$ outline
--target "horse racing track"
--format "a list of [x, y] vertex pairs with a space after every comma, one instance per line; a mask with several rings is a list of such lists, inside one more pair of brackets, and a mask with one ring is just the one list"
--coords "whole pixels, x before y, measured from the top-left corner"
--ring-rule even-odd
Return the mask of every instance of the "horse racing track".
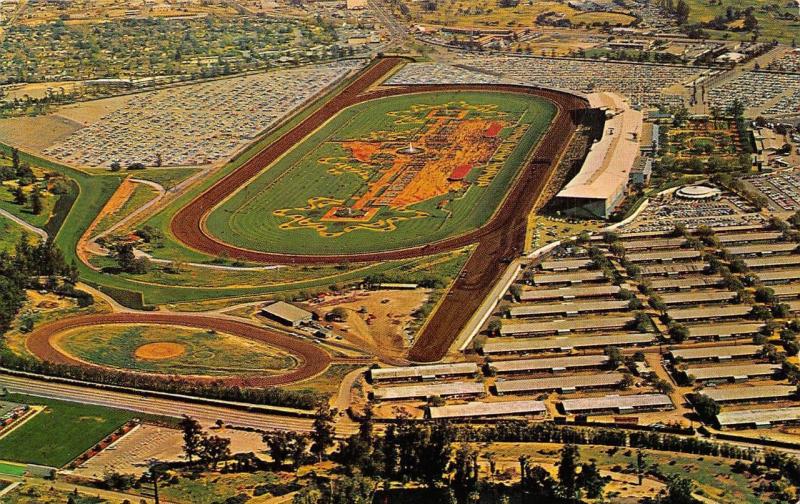
[[[62, 319], [35, 329], [27, 338], [27, 348], [39, 359], [53, 363], [121, 369], [127, 372], [154, 372], [154, 368], [148, 367], [147, 363], [179, 357], [188, 343], [173, 337], [164, 342], [143, 344], [135, 348], [135, 358], [140, 364], [126, 368], [102, 365], [102, 360], [87, 361], [64, 351], [58, 339], [64, 335], [79, 329], [92, 328], [92, 333], [102, 332], [102, 326], [129, 326], [133, 325], [162, 326], [167, 329], [192, 328], [234, 337], [278, 350], [289, 359], [293, 366], [283, 372], [277, 371], [273, 374], [237, 372], [218, 376], [202, 376], [186, 375], [191, 379], [199, 381], [217, 381], [233, 386], [274, 386], [292, 383], [312, 377], [324, 371], [330, 363], [331, 359], [328, 353], [313, 344], [261, 327], [229, 319], [181, 314], [153, 313], [116, 313], [91, 315]], [[106, 356], [115, 353], [115, 349], [109, 349]]]
[[[180, 209], [171, 220], [171, 233], [188, 247], [212, 255], [254, 262], [284, 264], [324, 264], [363, 261], [396, 260], [424, 256], [478, 244], [462, 272], [411, 348], [409, 358], [415, 361], [435, 361], [442, 358], [501, 275], [510, 260], [522, 252], [528, 216], [538, 202], [588, 104], [584, 98], [565, 92], [518, 85], [458, 84], [377, 87], [373, 86], [405, 60], [385, 57], [367, 69], [331, 99], [274, 142]], [[311, 240], [288, 240], [283, 251], [257, 250], [256, 240], [243, 238], [248, 222], [247, 211], [238, 217], [216, 211], [225, 203], [244, 210], [264, 196], [258, 187], [270, 188], [270, 173], [280, 159], [334, 142], [334, 149], [306, 158], [321, 166], [326, 175], [354, 174], [361, 183], [343, 189], [341, 197], [324, 198], [325, 194], [296, 194], [304, 202], [253, 212], [288, 234], [303, 233], [317, 242], [336, 237], [365, 235], [334, 252], [316, 253]], [[423, 240], [404, 240], [402, 231], [384, 243], [393, 227], [421, 223], [435, 214], [451, 212], [481, 190], [491, 190], [494, 176], [508, 178], [494, 186], [500, 192], [495, 202], [468, 205], [465, 215], [486, 212], [482, 217], [438, 234], [423, 229]], [[301, 145], [349, 108], [361, 104], [373, 105], [389, 98], [412, 99], [392, 107], [393, 128], [382, 118], [374, 129], [379, 134], [372, 137], [355, 115], [350, 127], [325, 133], [322, 144]], [[508, 95], [536, 104], [541, 114], [552, 110], [545, 120], [528, 119], [519, 106], [512, 106], [495, 97]], [[431, 147], [463, 157], [448, 169], [436, 165], [436, 156], [426, 156]], [[448, 152], [448, 141], [467, 139], [476, 146], [475, 154]], [[518, 157], [516, 168], [491, 160], [503, 159], [503, 153]], [[436, 220], [440, 229], [458, 220], [454, 212], [451, 217]], [[413, 106], [415, 100], [433, 108], [425, 111]], [[230, 236], [238, 232], [237, 238], [227, 242], [214, 233]], [[432, 190], [425, 177], [443, 184]], [[459, 93], [463, 98], [483, 94], [483, 99], [457, 100]], [[505, 140], [517, 137], [518, 145], [502, 145]], [[435, 94], [444, 99], [425, 102], [425, 97]], [[241, 229], [223, 229], [227, 221]], [[489, 105], [478, 113], [467, 108]], [[274, 246], [275, 236], [261, 238]], [[376, 229], [363, 229], [379, 222]], [[302, 178], [296, 184], [307, 184]]]

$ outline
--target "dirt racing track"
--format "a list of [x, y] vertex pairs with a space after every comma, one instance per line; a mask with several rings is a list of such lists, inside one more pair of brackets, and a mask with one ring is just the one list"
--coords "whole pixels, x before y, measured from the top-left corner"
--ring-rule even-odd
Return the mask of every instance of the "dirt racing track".
[[[401, 58], [384, 58], [371, 66], [334, 97], [288, 132], [196, 198], [176, 213], [171, 223], [171, 231], [177, 239], [193, 249], [215, 256], [224, 255], [233, 259], [264, 263], [291, 264], [316, 264], [395, 260], [424, 256], [448, 251], [473, 244], [477, 247], [445, 299], [437, 309], [410, 351], [409, 358], [414, 361], [427, 362], [440, 360], [506, 268], [508, 261], [522, 252], [528, 216], [538, 201], [559, 161], [561, 154], [570, 142], [584, 111], [588, 109], [588, 103], [584, 98], [564, 92], [518, 85], [429, 85], [372, 87], [405, 60]], [[481, 227], [472, 231], [418, 247], [359, 254], [337, 255], [286, 255], [240, 248], [218, 240], [206, 231], [203, 221], [215, 207], [346, 107], [377, 98], [435, 91], [479, 91], [515, 93], [534, 96], [548, 100], [556, 106], [556, 116], [521, 169], [505, 198], [489, 221]]]
[[98, 367], [78, 360], [58, 350], [53, 343], [53, 339], [63, 332], [77, 328], [109, 324], [149, 324], [179, 326], [212, 330], [233, 335], [275, 347], [292, 354], [298, 361], [298, 366], [283, 374], [240, 378], [191, 378], [191, 379], [221, 382], [231, 386], [278, 386], [308, 379], [326, 370], [331, 361], [329, 354], [314, 344], [274, 331], [243, 322], [221, 318], [172, 313], [116, 313], [91, 315], [62, 319], [36, 329], [28, 337], [26, 343], [28, 350], [40, 359], [51, 363]]

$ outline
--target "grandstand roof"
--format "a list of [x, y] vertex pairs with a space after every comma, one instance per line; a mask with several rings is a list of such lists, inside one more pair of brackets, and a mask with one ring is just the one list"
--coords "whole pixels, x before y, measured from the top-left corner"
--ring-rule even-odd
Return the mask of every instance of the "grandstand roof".
[[604, 134], [590, 149], [578, 174], [558, 193], [558, 197], [565, 198], [598, 199], [611, 200], [627, 185], [630, 171], [640, 150], [639, 139], [642, 127], [642, 113], [631, 108], [620, 95], [613, 93], [597, 93], [597, 100], [618, 113], [606, 121]]

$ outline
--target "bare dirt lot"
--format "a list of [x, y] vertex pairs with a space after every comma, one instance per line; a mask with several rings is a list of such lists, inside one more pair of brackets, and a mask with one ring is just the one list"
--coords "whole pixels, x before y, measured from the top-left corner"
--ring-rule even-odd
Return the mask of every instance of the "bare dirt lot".
[[0, 120], [0, 142], [18, 147], [38, 154], [51, 145], [67, 137], [75, 131], [79, 130], [81, 125], [67, 118], [54, 115], [46, 116], [9, 118]]
[[347, 319], [343, 322], [336, 322], [332, 324], [338, 333], [343, 334], [345, 339], [384, 358], [400, 358], [405, 351], [404, 330], [413, 319], [412, 314], [422, 306], [431, 291], [427, 289], [417, 289], [413, 290], [392, 290], [356, 291], [345, 296], [332, 298], [320, 304], [309, 306], [323, 317], [339, 306], [347, 311]]

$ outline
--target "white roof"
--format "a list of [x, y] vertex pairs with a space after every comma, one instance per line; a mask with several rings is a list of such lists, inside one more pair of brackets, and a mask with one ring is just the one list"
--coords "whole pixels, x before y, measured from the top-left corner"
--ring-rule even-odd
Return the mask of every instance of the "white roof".
[[584, 270], [578, 271], [561, 273], [539, 274], [535, 275], [533, 279], [535, 284], [563, 283], [585, 281], [601, 280], [605, 278], [603, 272], [599, 270]]
[[765, 385], [763, 386], [740, 386], [724, 388], [709, 388], [701, 390], [700, 393], [718, 402], [747, 401], [752, 400], [789, 397], [796, 394], [797, 387], [793, 385]]
[[717, 415], [717, 422], [722, 426], [760, 424], [768, 424], [800, 420], [800, 407], [792, 407], [788, 408], [762, 409], [755, 410], [729, 411], [723, 411]]
[[[596, 101], [600, 105], [619, 112], [605, 122], [604, 133], [600, 140], [593, 144], [578, 174], [558, 193], [557, 197], [568, 198], [612, 199], [624, 189], [628, 182], [630, 171], [639, 153], [642, 124], [642, 113], [629, 107], [622, 96], [615, 93], [598, 93], [590, 96], [590, 101]], [[609, 133], [613, 128], [613, 134]]]
[[682, 308], [678, 309], [672, 308], [668, 311], [669, 316], [675, 320], [708, 319], [730, 317], [739, 317], [744, 316], [750, 313], [753, 308], [749, 305], [739, 304], [737, 305], [711, 306]]
[[282, 301], [278, 301], [262, 308], [262, 311], [282, 319], [295, 323], [311, 319], [313, 315], [312, 313], [285, 302]]
[[744, 335], [757, 333], [765, 325], [760, 322], [729, 322], [727, 323], [722, 323], [688, 326], [689, 332], [692, 337], [706, 337], [715, 336], [726, 337], [740, 334]]
[[602, 347], [613, 345], [619, 346], [652, 343], [655, 339], [655, 335], [646, 333], [620, 334], [612, 334], [581, 336], [570, 336], [547, 338], [534, 338], [516, 339], [509, 341], [498, 341], [491, 339], [485, 343], [482, 350], [484, 354], [519, 352], [540, 351], [544, 350], [577, 348]]
[[502, 335], [506, 335], [568, 331], [604, 329], [622, 327], [633, 320], [633, 316], [628, 315], [624, 316], [604, 317], [576, 317], [551, 321], [506, 323], [504, 320], [500, 330]]
[[546, 413], [547, 410], [543, 401], [529, 400], [518, 400], [516, 401], [488, 402], [474, 402], [458, 405], [449, 405], [429, 408], [430, 417], [434, 419], [441, 418], [478, 417], [487, 416], [518, 415], [536, 413]]
[[566, 399], [561, 401], [562, 407], [566, 413], [571, 414], [592, 411], [614, 410], [637, 409], [671, 407], [672, 403], [669, 397], [663, 394], [637, 394], [635, 395], [609, 395], [601, 397], [597, 397], [574, 399]]
[[615, 285], [606, 285], [590, 286], [586, 286], [564, 287], [565, 288], [534, 290], [525, 290], [521, 293], [520, 297], [522, 301], [527, 301], [583, 297], [604, 296], [617, 294], [621, 288]]
[[548, 358], [531, 359], [513, 360], [503, 360], [491, 362], [490, 366], [495, 369], [498, 373], [504, 373], [520, 371], [530, 371], [560, 369], [564, 369], [580, 367], [597, 367], [605, 365], [608, 361], [607, 355], [583, 355], [581, 356], [572, 356]]
[[685, 370], [685, 374], [693, 376], [697, 380], [706, 380], [730, 378], [747, 378], [757, 376], [766, 376], [774, 374], [782, 368], [777, 364], [762, 363], [764, 364], [754, 364], [699, 367], [690, 367]]
[[737, 255], [763, 253], [790, 252], [796, 250], [798, 246], [797, 243], [791, 243], [781, 242], [779, 243], [758, 243], [738, 246], [726, 247], [726, 249], [730, 254]]
[[677, 349], [669, 351], [673, 358], [680, 358], [686, 360], [695, 360], [711, 358], [715, 357], [722, 358], [749, 356], [756, 355], [761, 351], [763, 347], [758, 345], [747, 344], [743, 345], [737, 345], [719, 346], [695, 348]]
[[479, 372], [478, 364], [471, 362], [465, 362], [463, 363], [438, 364], [418, 366], [398, 367], [377, 368], [369, 370], [372, 380], [402, 379], [430, 377], [465, 374], [475, 374]]
[[472, 382], [449, 382], [421, 385], [411, 385], [375, 388], [373, 394], [376, 399], [390, 400], [395, 399], [404, 399], [423, 398], [435, 396], [474, 395], [485, 394], [485, 389], [482, 383]]
[[516, 306], [511, 307], [509, 312], [512, 317], [518, 317], [586, 312], [595, 312], [620, 310], [627, 307], [629, 301], [619, 300], [603, 300], [599, 301], [593, 301], [558, 303], [548, 304], [539, 304]]
[[499, 380], [495, 382], [495, 388], [499, 394], [519, 392], [531, 392], [551, 390], [562, 390], [610, 386], [614, 386], [620, 383], [623, 378], [623, 374], [616, 372], [607, 373], [561, 376], [541, 378], [510, 380]]

